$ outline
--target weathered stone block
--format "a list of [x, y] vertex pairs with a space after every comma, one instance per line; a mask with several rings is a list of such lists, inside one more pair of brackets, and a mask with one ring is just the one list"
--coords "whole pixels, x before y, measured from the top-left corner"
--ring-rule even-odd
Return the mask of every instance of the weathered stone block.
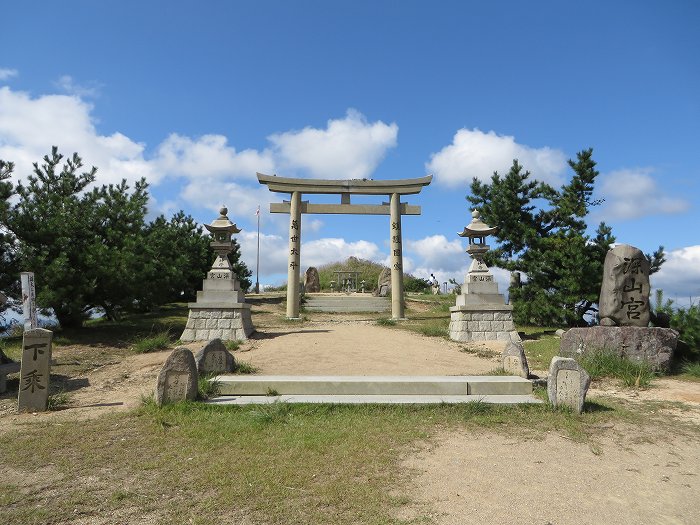
[[511, 341], [506, 346], [501, 356], [501, 360], [502, 368], [507, 372], [527, 379], [529, 376], [529, 368], [525, 354], [523, 345], [520, 343], [515, 343]]
[[195, 330], [190, 328], [186, 328], [180, 338], [183, 341], [194, 341], [195, 339]]
[[511, 320], [506, 320], [508, 321], [504, 321], [503, 328], [504, 331], [514, 331], [515, 329], [514, 322]]
[[195, 340], [201, 341], [208, 340], [209, 340], [209, 334], [210, 330], [206, 329], [198, 329], [196, 330], [195, 331]]
[[503, 331], [504, 329], [504, 322], [502, 321], [493, 321], [492, 324], [492, 329], [495, 331]]
[[229, 329], [231, 326], [231, 319], [219, 319], [217, 323], [217, 327], [221, 329]]
[[211, 319], [206, 319], [205, 328], [209, 329], [213, 329], [217, 328], [218, 324], [218, 321], [215, 319], [213, 319], [209, 318]]
[[211, 340], [217, 338], [222, 338], [223, 334], [223, 330], [217, 328], [215, 329], [210, 330], [209, 335], [209, 339]]
[[574, 359], [555, 356], [550, 363], [547, 385], [548, 398], [555, 407], [562, 406], [567, 406], [575, 410], [578, 414], [582, 413], [586, 395], [590, 384], [590, 376]]
[[189, 349], [183, 347], [179, 347], [174, 350], [166, 360], [158, 376], [155, 397], [156, 402], [160, 407], [164, 404], [178, 402], [188, 400], [195, 400], [197, 393], [197, 368], [194, 357]]
[[650, 289], [649, 274], [650, 266], [649, 261], [641, 250], [629, 245], [621, 244], [608, 251], [605, 258], [602, 283], [599, 301], [599, 309], [600, 325], [610, 325], [647, 327], [650, 319], [649, 297]]
[[494, 313], [492, 312], [486, 312], [482, 314], [483, 316], [483, 320], [487, 321], [491, 321], [494, 320]]
[[202, 329], [206, 327], [207, 319], [199, 318], [200, 319], [195, 319], [193, 324], [193, 328], [197, 330]]
[[220, 316], [224, 319], [232, 319], [234, 316], [234, 312], [231, 310], [223, 310], [222, 312], [222, 316]]
[[670, 328], [624, 326], [620, 327], [604, 326], [596, 326], [585, 328], [573, 328], [566, 331], [562, 336], [560, 342], [560, 355], [574, 358], [590, 352], [611, 351], [622, 357], [638, 362], [647, 362], [654, 370], [663, 371], [669, 371], [672, 358], [678, 342], [678, 332]]

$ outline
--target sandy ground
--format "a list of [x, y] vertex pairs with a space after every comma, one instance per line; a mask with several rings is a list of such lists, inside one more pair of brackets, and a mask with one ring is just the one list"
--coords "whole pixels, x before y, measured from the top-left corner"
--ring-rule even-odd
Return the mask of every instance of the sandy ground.
[[[672, 401], [678, 404], [661, 409], [673, 420], [683, 420], [691, 431], [647, 436], [621, 428], [602, 429], [595, 448], [551, 433], [542, 441], [488, 432], [437, 435], [436, 439], [407, 452], [402, 464], [412, 475], [411, 496], [415, 503], [403, 508], [399, 517], [443, 525], [469, 523], [585, 524], [616, 523], [700, 524], [700, 384], [667, 379], [656, 380], [654, 388], [638, 391], [624, 390], [612, 384], [597, 385], [588, 395], [622, 397], [632, 402]], [[368, 321], [322, 317], [318, 321], [261, 328], [259, 333], [235, 352], [236, 359], [256, 365], [262, 374], [307, 375], [455, 375], [484, 373], [498, 367], [498, 342], [477, 355], [461, 351], [465, 345], [376, 325]], [[0, 400], [0, 434], [40, 421], [75, 420], [98, 417], [104, 413], [138, 406], [142, 397], [152, 394], [157, 374], [168, 352], [126, 356], [95, 368], [75, 380], [70, 409], [40, 414], [16, 414], [16, 399], [4, 394]], [[78, 348], [58, 347], [53, 354], [58, 363], [74, 359]], [[187, 345], [196, 352], [202, 344]]]

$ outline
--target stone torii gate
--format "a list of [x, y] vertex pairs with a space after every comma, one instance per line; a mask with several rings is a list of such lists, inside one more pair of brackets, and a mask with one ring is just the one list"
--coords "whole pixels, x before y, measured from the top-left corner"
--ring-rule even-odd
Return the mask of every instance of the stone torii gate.
[[[290, 213], [287, 300], [287, 318], [298, 319], [300, 310], [299, 275], [301, 240], [301, 217], [302, 213], [313, 214], [341, 214], [390, 215], [391, 276], [392, 290], [392, 319], [404, 319], [403, 286], [403, 269], [401, 219], [401, 215], [421, 215], [421, 207], [400, 202], [401, 195], [417, 194], [432, 181], [432, 175], [421, 178], [377, 181], [364, 179], [338, 180], [328, 179], [305, 179], [280, 177], [257, 173], [259, 182], [268, 186], [269, 191], [290, 194], [290, 202], [270, 203], [270, 213]], [[341, 198], [340, 204], [312, 204], [301, 200], [303, 194], [339, 194]], [[390, 200], [379, 205], [351, 204], [350, 199], [351, 194], [360, 195], [388, 195]]]

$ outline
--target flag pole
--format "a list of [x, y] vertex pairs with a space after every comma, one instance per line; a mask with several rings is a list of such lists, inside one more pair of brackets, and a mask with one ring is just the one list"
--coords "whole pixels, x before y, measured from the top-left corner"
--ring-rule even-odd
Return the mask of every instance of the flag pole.
[[259, 286], [259, 261], [260, 239], [260, 207], [259, 204], [256, 211], [257, 221], [257, 246], [256, 269], [256, 279], [255, 292], [257, 295], [260, 291]]

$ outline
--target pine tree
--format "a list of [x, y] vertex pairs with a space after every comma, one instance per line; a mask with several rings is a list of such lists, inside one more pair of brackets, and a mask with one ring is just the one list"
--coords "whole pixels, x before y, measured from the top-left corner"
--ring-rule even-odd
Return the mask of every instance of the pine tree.
[[[508, 174], [504, 178], [494, 173], [489, 184], [483, 184], [474, 179], [470, 187], [469, 202], [480, 209], [484, 221], [500, 228], [495, 236], [499, 246], [486, 255], [487, 263], [512, 271], [522, 272], [526, 278], [522, 284], [509, 290], [516, 323], [546, 326], [573, 326], [586, 324], [585, 316], [594, 314], [600, 290], [604, 258], [615, 239], [610, 228], [603, 222], [598, 226], [595, 237], [591, 238], [586, 234], [586, 218], [591, 208], [603, 202], [593, 198], [595, 181], [599, 173], [592, 157], [592, 148], [578, 153], [575, 160], [569, 160], [569, 165], [573, 171], [572, 179], [558, 190], [546, 184], [530, 180], [530, 174], [515, 160]], [[653, 254], [656, 267], [663, 263], [663, 247]]]

